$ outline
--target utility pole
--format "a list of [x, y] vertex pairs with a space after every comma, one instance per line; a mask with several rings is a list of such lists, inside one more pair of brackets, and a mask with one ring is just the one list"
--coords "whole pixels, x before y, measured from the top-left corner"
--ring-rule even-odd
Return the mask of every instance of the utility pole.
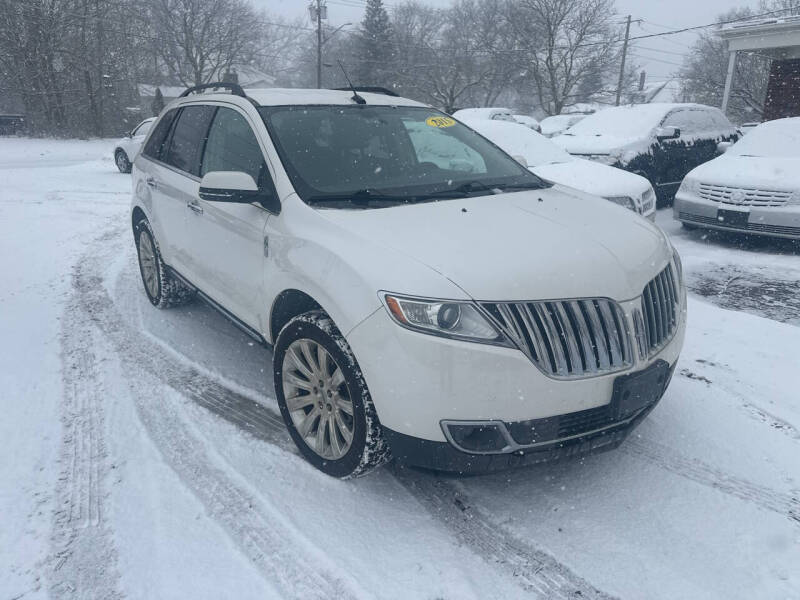
[[317, 35], [317, 88], [321, 90], [322, 84], [322, 55], [323, 37], [322, 22], [323, 18], [327, 18], [327, 7], [324, 0], [313, 0], [309, 6], [309, 10], [312, 21], [316, 21]]
[[631, 20], [631, 15], [628, 15], [626, 21], [626, 29], [622, 54], [621, 64], [618, 84], [616, 96], [616, 106], [620, 105], [623, 84], [624, 82], [626, 58], [629, 41]]

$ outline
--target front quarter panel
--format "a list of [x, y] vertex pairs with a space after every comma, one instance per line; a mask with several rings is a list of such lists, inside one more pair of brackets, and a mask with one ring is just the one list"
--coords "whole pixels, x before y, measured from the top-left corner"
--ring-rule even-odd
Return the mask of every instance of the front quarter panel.
[[[382, 289], [410, 295], [438, 298], [468, 299], [464, 291], [432, 269], [402, 254], [349, 232], [324, 217], [324, 211], [312, 208], [305, 204], [294, 194], [284, 200], [281, 214], [269, 221], [267, 228], [269, 252], [265, 275], [267, 304], [269, 309], [282, 291], [298, 290], [312, 297], [329, 314], [344, 335], [382, 306], [378, 293]], [[271, 327], [268, 316], [263, 320], [265, 333], [269, 334]]]

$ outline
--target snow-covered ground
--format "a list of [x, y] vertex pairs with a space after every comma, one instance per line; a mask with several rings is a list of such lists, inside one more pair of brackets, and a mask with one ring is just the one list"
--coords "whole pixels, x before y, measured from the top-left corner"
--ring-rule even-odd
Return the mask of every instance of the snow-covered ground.
[[0, 598], [459, 598], [800, 598], [800, 305], [800, 249], [789, 243], [757, 242], [681, 229], [664, 210], [657, 217], [681, 251], [691, 289], [687, 342], [673, 383], [661, 404], [620, 449], [580, 461], [463, 479], [392, 467], [357, 481], [339, 482], [319, 474], [298, 457], [279, 419], [269, 377], [270, 354], [202, 304], [158, 312], [144, 299], [135, 264], [127, 210], [130, 178], [115, 171], [111, 141], [61, 142], [0, 138], [0, 392], [2, 399], [0, 481]]

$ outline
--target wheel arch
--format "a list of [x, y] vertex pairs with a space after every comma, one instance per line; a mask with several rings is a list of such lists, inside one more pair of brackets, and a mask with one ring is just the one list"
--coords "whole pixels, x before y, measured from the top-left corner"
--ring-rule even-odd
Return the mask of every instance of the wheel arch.
[[144, 219], [149, 221], [149, 220], [145, 212], [139, 205], [133, 207], [131, 215], [131, 224], [134, 231], [138, 222]]
[[291, 288], [284, 290], [278, 294], [273, 302], [269, 315], [269, 330], [270, 342], [274, 344], [282, 328], [295, 317], [312, 310], [320, 310], [331, 316], [317, 300], [307, 293], [297, 289]]

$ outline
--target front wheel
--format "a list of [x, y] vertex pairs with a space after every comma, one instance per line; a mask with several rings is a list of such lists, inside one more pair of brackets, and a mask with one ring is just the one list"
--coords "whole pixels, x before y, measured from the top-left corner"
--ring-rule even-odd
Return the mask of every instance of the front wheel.
[[115, 163], [121, 173], [131, 173], [132, 168], [132, 164], [129, 159], [126, 153], [122, 149], [118, 149], [115, 154]]
[[368, 472], [389, 460], [390, 454], [363, 375], [349, 346], [330, 318], [322, 311], [312, 311], [294, 318], [281, 330], [275, 345], [273, 358], [275, 387], [280, 411], [292, 438], [304, 457], [314, 466], [328, 475], [341, 478], [356, 477]]
[[184, 304], [191, 301], [195, 297], [195, 292], [176, 278], [167, 268], [163, 261], [159, 247], [156, 241], [149, 223], [146, 219], [140, 219], [134, 228], [134, 232], [137, 254], [141, 277], [147, 297], [153, 305], [159, 308], [167, 308]]

